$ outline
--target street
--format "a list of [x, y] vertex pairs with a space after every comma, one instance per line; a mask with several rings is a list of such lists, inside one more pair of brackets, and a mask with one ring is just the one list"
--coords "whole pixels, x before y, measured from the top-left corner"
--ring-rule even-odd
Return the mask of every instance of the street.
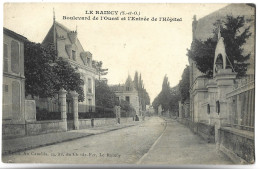
[[48, 163], [89, 164], [232, 164], [224, 155], [216, 152], [215, 144], [208, 144], [199, 137], [190, 132], [189, 129], [179, 123], [175, 120], [170, 119], [166, 121], [159, 117], [152, 117], [139, 125], [109, 132], [61, 143], [16, 153], [11, 155], [3, 156], [3, 161], [11, 163]]

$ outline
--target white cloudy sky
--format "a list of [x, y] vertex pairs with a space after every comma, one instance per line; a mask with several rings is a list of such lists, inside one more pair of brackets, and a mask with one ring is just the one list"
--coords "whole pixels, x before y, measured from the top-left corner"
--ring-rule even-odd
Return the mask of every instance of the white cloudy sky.
[[[183, 70], [188, 63], [188, 59], [186, 55], [187, 48], [189, 48], [192, 38], [192, 27], [191, 27], [193, 15], [197, 15], [198, 19], [227, 5], [228, 4], [108, 4], [76, 4], [66, 3], [62, 4], [44, 3], [39, 4], [27, 3], [19, 4], [4, 4], [4, 26], [26, 37], [30, 40], [36, 42], [42, 42], [53, 22], [53, 8], [55, 8], [56, 20], [70, 29], [75, 30], [77, 24], [78, 30], [78, 37], [84, 49], [91, 52], [94, 60], [99, 60], [103, 61], [105, 67], [109, 69], [109, 73], [107, 76], [109, 84], [115, 84], [122, 83], [126, 80], [128, 73], [133, 77], [135, 71], [141, 72], [144, 84], [150, 96], [152, 101], [160, 91], [163, 78], [166, 73], [172, 86], [175, 86], [179, 81]], [[142, 17], [173, 17], [182, 18], [182, 22], [155, 22], [125, 21], [70, 21], [62, 19], [63, 16], [85, 16], [85, 10], [97, 10], [140, 11]]]

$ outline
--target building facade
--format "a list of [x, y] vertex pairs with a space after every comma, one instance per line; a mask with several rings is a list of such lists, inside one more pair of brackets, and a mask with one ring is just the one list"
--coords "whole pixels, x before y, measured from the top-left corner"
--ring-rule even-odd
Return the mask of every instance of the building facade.
[[124, 100], [128, 102], [132, 105], [135, 110], [136, 114], [140, 116], [141, 114], [140, 108], [141, 109], [138, 93], [138, 92], [134, 85], [134, 83], [129, 74], [128, 77], [125, 83], [126, 84], [120, 85], [116, 85], [110, 86], [110, 87], [115, 94], [116, 96], [117, 101]]
[[4, 45], [3, 46], [3, 89], [3, 104], [2, 109], [3, 107], [2, 114], [3, 136], [14, 136], [12, 135], [20, 136], [25, 135], [25, 88], [24, 65], [24, 42], [28, 40], [24, 37], [8, 29], [4, 28], [3, 41]]
[[[89, 51], [85, 51], [82, 46], [77, 36], [78, 35], [77, 30], [73, 31], [70, 30], [61, 24], [57, 22], [54, 17], [52, 26], [44, 39], [42, 43], [45, 47], [50, 44], [54, 44], [57, 52], [58, 57], [60, 57], [69, 62], [73, 67], [77, 69], [81, 76], [81, 78], [84, 82], [83, 90], [84, 90], [85, 99], [83, 102], [79, 102], [79, 112], [85, 112], [89, 110], [89, 106], [95, 106], [95, 80], [96, 72], [92, 65], [92, 55]], [[68, 104], [67, 113], [71, 113], [71, 107], [73, 107]]]
[[[198, 20], [197, 20], [195, 15], [192, 25], [192, 33], [193, 39], [197, 39], [203, 41], [210, 37], [214, 37], [213, 36], [214, 23], [218, 20], [225, 18], [227, 15], [231, 15], [235, 17], [240, 16], [245, 16], [246, 24], [245, 22], [245, 27], [251, 26], [249, 31], [253, 34], [247, 39], [246, 43], [243, 47], [244, 53], [251, 53], [250, 59], [248, 61], [250, 64], [247, 71], [247, 76], [254, 76], [254, 70], [255, 64], [254, 60], [255, 56], [254, 50], [255, 51], [254, 39], [255, 35], [255, 23], [254, 19], [255, 15], [255, 7], [245, 4], [231, 4]], [[208, 78], [205, 78], [203, 73], [198, 70], [194, 61], [189, 58], [190, 70], [190, 115], [192, 119], [196, 122], [203, 121], [207, 120], [204, 115], [198, 113], [201, 112], [200, 99], [208, 97], [208, 90], [206, 86], [208, 82]]]
[[184, 119], [179, 120], [186, 124], [195, 132], [210, 142], [215, 142], [217, 149], [225, 153], [234, 161], [240, 163], [254, 163], [254, 130], [255, 114], [254, 110], [255, 104], [254, 98], [255, 92], [254, 74], [255, 62], [255, 6], [248, 4], [231, 4], [198, 20], [194, 17], [192, 25], [193, 40], [196, 39], [204, 41], [208, 38], [213, 36], [214, 23], [218, 20], [223, 19], [228, 15], [236, 16], [245, 16], [245, 20], [246, 20], [244, 28], [250, 26], [249, 30], [252, 34], [247, 40], [243, 48], [245, 54], [250, 53], [249, 66], [246, 75], [243, 77], [238, 79], [235, 72], [230, 68], [228, 68], [226, 63], [229, 56], [227, 56], [224, 40], [219, 30], [216, 44], [214, 60], [212, 60], [213, 66], [213, 78], [206, 78], [203, 73], [198, 70], [194, 61], [189, 58], [190, 70], [190, 95], [189, 104], [190, 108], [185, 111], [183, 103], [179, 105], [179, 117], [188, 117]]

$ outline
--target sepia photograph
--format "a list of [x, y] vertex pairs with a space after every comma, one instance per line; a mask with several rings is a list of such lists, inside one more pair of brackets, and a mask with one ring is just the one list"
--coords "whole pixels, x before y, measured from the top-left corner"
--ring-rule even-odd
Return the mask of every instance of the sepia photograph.
[[3, 36], [2, 83], [2, 126], [2, 163], [12, 166], [12, 163], [27, 164], [44, 164], [103, 165], [156, 166], [197, 165], [255, 165], [255, 72], [256, 28], [256, 5], [251, 3], [87, 3], [80, 2], [76, 3], [6, 2], [3, 5]]

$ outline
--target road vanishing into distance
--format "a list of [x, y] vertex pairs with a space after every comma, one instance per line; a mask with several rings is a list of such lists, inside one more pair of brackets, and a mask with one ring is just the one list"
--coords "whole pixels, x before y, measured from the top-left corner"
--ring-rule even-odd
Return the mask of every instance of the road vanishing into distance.
[[[207, 143], [198, 136], [193, 134], [188, 128], [173, 119], [163, 119], [159, 117], [152, 117], [138, 125], [95, 135], [88, 136], [83, 138], [48, 146], [33, 149], [8, 155], [2, 157], [2, 162], [17, 163], [37, 163], [80, 164], [164, 164], [168, 165], [191, 164], [232, 164], [232, 162], [223, 154], [217, 151], [214, 144]], [[84, 132], [79, 130], [78, 132]]]

